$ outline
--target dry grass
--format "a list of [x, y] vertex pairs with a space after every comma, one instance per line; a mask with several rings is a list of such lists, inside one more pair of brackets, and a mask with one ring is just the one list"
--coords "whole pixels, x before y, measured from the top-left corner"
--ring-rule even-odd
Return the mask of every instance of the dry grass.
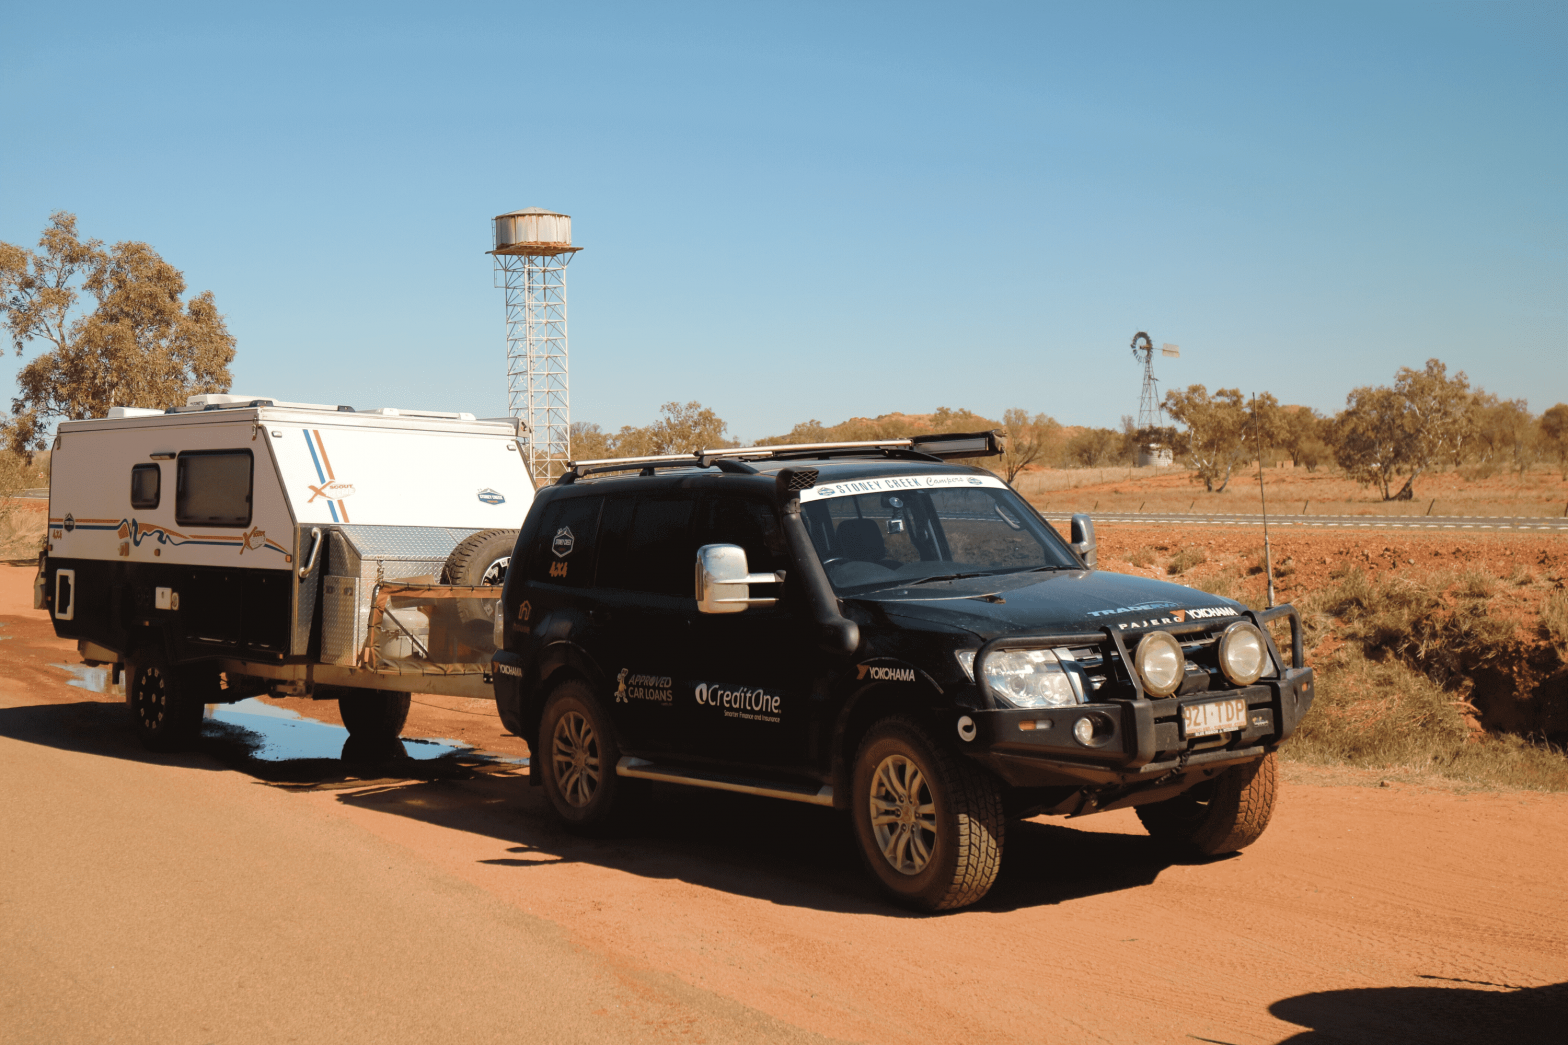
[[1477, 731], [1463, 713], [1467, 705], [1419, 671], [1397, 660], [1374, 661], [1352, 646], [1330, 662], [1320, 664], [1315, 704], [1281, 752], [1289, 760], [1305, 763], [1428, 773], [1475, 786], [1497, 786], [1568, 792], [1568, 760], [1562, 749], [1538, 740]]
[[1206, 552], [1202, 549], [1190, 547], [1181, 550], [1170, 559], [1166, 566], [1166, 570], [1169, 575], [1180, 575], [1207, 561]]
[[1542, 604], [1540, 615], [1542, 625], [1548, 637], [1564, 660], [1568, 662], [1568, 592], [1559, 591], [1547, 597]]
[[[1517, 675], [1516, 661], [1531, 654], [1527, 632], [1517, 620], [1494, 611], [1493, 601], [1503, 586], [1499, 579], [1479, 571], [1438, 571], [1424, 576], [1371, 578], [1360, 569], [1346, 569], [1338, 581], [1300, 601], [1318, 680], [1316, 702], [1288, 746], [1289, 757], [1304, 762], [1429, 772], [1465, 783], [1568, 791], [1568, 760], [1562, 749], [1539, 738], [1485, 731], [1470, 696], [1479, 675]], [[1560, 591], [1541, 603], [1540, 628], [1554, 637], [1561, 658], [1568, 633], [1568, 600]]]

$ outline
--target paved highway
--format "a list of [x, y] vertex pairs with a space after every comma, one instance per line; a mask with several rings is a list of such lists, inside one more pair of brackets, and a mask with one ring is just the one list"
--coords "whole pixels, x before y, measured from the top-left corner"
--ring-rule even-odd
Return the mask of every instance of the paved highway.
[[[1355, 528], [1440, 530], [1492, 530], [1568, 532], [1568, 518], [1524, 517], [1294, 515], [1269, 515], [1267, 522], [1272, 527]], [[1096, 523], [1125, 523], [1165, 525], [1263, 526], [1263, 516], [1256, 514], [1222, 514], [1090, 512]], [[1050, 522], [1070, 522], [1071, 513], [1048, 511], [1043, 514]]]

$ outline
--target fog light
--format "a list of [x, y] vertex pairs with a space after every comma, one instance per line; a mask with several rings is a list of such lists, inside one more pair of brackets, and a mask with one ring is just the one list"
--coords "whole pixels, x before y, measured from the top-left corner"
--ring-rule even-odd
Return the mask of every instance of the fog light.
[[1073, 726], [1073, 737], [1081, 744], [1088, 747], [1097, 747], [1105, 744], [1114, 733], [1114, 726], [1111, 719], [1101, 714], [1088, 714], [1077, 720]]

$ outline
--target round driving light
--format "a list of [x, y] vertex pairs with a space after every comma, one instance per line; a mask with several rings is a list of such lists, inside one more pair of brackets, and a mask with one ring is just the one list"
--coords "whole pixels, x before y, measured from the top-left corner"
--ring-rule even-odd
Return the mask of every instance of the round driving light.
[[1145, 691], [1151, 696], [1166, 697], [1175, 693], [1183, 679], [1185, 668], [1185, 659], [1179, 642], [1169, 632], [1155, 631], [1145, 635], [1137, 646], [1134, 658], [1135, 666], [1142, 680]]
[[1096, 747], [1103, 745], [1115, 732], [1111, 719], [1099, 714], [1088, 714], [1076, 720], [1073, 726], [1073, 736], [1083, 746]]
[[1219, 660], [1222, 673], [1234, 684], [1243, 686], [1252, 684], [1262, 675], [1268, 663], [1267, 645], [1260, 630], [1250, 623], [1236, 622], [1229, 626], [1222, 635], [1219, 645]]

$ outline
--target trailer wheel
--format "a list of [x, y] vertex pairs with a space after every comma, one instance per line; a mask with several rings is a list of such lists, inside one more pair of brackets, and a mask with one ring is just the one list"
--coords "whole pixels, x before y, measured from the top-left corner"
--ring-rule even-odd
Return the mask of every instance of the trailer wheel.
[[588, 685], [574, 679], [557, 687], [548, 697], [541, 719], [538, 752], [529, 752], [539, 763], [544, 788], [554, 811], [564, 826], [581, 831], [600, 830], [613, 822], [621, 804], [624, 781], [615, 774], [620, 752], [608, 716]]
[[[503, 584], [519, 531], [514, 529], [489, 529], [470, 535], [457, 545], [447, 558], [441, 573], [441, 583], [460, 586], [499, 586]], [[480, 599], [457, 599], [458, 619], [465, 627], [472, 623], [481, 623], [487, 632], [493, 625], [498, 600]]]
[[411, 707], [411, 693], [377, 690], [344, 690], [338, 695], [339, 713], [351, 737], [374, 743], [396, 739], [401, 733]]
[[126, 668], [126, 699], [132, 714], [134, 729], [143, 746], [152, 751], [171, 752], [188, 748], [198, 735], [204, 712], [205, 699], [202, 683], [210, 678], [213, 689], [216, 685], [216, 673], [202, 665], [186, 665], [172, 667], [161, 657], [149, 653], [132, 656]]
[[1235, 852], [1255, 842], [1267, 827], [1273, 810], [1277, 789], [1277, 760], [1273, 752], [1261, 759], [1228, 768], [1213, 779], [1167, 800], [1136, 807], [1138, 817], [1151, 836], [1171, 847], [1204, 856], [1212, 856]]

